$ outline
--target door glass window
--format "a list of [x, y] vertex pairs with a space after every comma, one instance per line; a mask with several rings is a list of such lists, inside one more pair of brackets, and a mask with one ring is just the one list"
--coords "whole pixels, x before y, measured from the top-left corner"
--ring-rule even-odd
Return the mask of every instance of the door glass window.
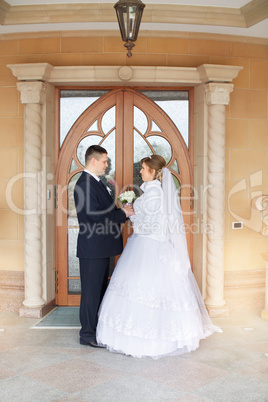
[[[79, 261], [76, 255], [77, 238], [79, 228], [74, 201], [74, 187], [79, 177], [85, 166], [85, 153], [87, 148], [92, 145], [99, 145], [104, 147], [108, 153], [108, 167], [105, 174], [101, 178], [105, 185], [110, 188], [112, 197], [115, 195], [115, 153], [116, 127], [116, 107], [114, 106], [98, 117], [85, 131], [86, 135], [79, 143], [73, 154], [73, 158], [70, 164], [68, 186], [68, 217], [67, 224], [68, 246], [68, 294], [73, 295], [81, 293], [79, 266]], [[71, 127], [83, 112], [98, 99], [109, 91], [84, 91], [62, 90], [60, 104], [60, 144], [62, 144]]]
[[[134, 106], [134, 126], [133, 130], [134, 136], [134, 153], [133, 182], [135, 189], [143, 183], [140, 174], [140, 160], [145, 157], [154, 154], [160, 155], [165, 159], [168, 166], [171, 170], [176, 187], [180, 192], [180, 169], [173, 150], [163, 131], [160, 127], [158, 122], [154, 121], [148, 113], [146, 114], [141, 110]], [[165, 111], [168, 116], [179, 130], [187, 147], [189, 144], [189, 95], [188, 91], [169, 91], [147, 90], [141, 92], [155, 102], [161, 109]]]
[[103, 138], [101, 137], [103, 136], [95, 135], [91, 135], [86, 137], [79, 143], [79, 144], [77, 148], [77, 157], [81, 165], [85, 166], [85, 153], [88, 147], [92, 146], [90, 145], [95, 145], [100, 143]]
[[136, 129], [140, 133], [144, 135], [146, 133], [148, 126], [148, 120], [145, 114], [145, 113], [135, 106], [134, 107], [133, 111], [134, 125]]
[[152, 132], [157, 131], [157, 132], [161, 132], [161, 130], [153, 120], [152, 123]]
[[153, 152], [145, 138], [139, 134], [138, 134], [136, 130], [134, 130], [134, 164], [137, 163], [139, 163], [141, 159], [150, 155], [154, 153]]
[[102, 130], [105, 135], [109, 133], [111, 130], [115, 128], [115, 118], [116, 120], [115, 112], [116, 108], [115, 106], [111, 108], [104, 114], [102, 120], [101, 118], [101, 122]]
[[60, 95], [60, 147], [61, 147], [70, 129], [79, 116], [90, 106], [103, 95], [109, 91], [98, 90], [94, 91], [80, 90], [61, 90]]
[[168, 164], [171, 159], [172, 155], [172, 150], [170, 145], [168, 141], [164, 138], [160, 136], [154, 136], [156, 135], [152, 136], [149, 136], [148, 139], [149, 143], [151, 144], [154, 150], [154, 153], [162, 156], [165, 160], [167, 164]]
[[[155, 102], [160, 108], [164, 110], [176, 126], [180, 132], [188, 149], [189, 146], [189, 95], [188, 91], [179, 90], [173, 91], [146, 90], [141, 92]], [[152, 127], [152, 131], [158, 131], [155, 127]]]

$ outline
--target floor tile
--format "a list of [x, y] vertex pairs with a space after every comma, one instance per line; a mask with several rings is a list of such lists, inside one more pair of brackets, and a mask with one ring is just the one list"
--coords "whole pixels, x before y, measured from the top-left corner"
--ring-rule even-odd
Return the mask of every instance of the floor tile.
[[28, 377], [37, 380], [60, 390], [70, 393], [74, 393], [87, 388], [101, 384], [103, 385], [106, 382], [117, 377], [118, 373], [114, 370], [107, 369], [81, 359], [74, 359], [70, 361], [52, 365], [45, 368], [32, 371], [26, 374]]
[[224, 344], [216, 348], [212, 346], [204, 349], [200, 348], [194, 354], [190, 355], [185, 355], [184, 358], [193, 361], [197, 361], [208, 365], [213, 367], [218, 368], [229, 371], [234, 371], [239, 370], [249, 365], [259, 362], [262, 358], [263, 354], [241, 348], [235, 347], [231, 349], [225, 344]]
[[187, 394], [171, 402], [212, 402], [212, 401], [206, 398], [202, 398], [194, 395], [192, 394]]
[[[193, 390], [218, 379], [224, 377], [228, 374], [227, 371], [208, 366], [208, 365], [193, 361], [182, 359], [177, 356], [160, 359], [157, 363], [159, 363], [150, 369], [150, 379], [157, 383], [160, 382], [166, 386], [174, 388], [185, 392]], [[147, 370], [141, 370], [135, 374], [146, 378]]]
[[8, 369], [10, 368], [3, 367], [1, 364], [0, 367], [0, 380], [4, 379], [5, 378], [9, 378], [15, 376], [17, 376], [17, 373], [13, 370]]
[[55, 400], [55, 402], [83, 402], [86, 400], [84, 399], [80, 399], [79, 397], [73, 396], [68, 396], [66, 397], [65, 395], [65, 397]]
[[65, 393], [56, 389], [50, 387], [46, 385], [23, 376], [17, 376], [17, 377], [4, 380], [0, 380], [0, 389], [1, 401], [6, 402], [17, 401], [21, 402], [46, 401], [54, 401], [55, 399], [63, 397]]
[[[215, 334], [200, 342], [200, 347], [194, 352], [180, 356], [166, 357], [156, 360], [149, 358], [141, 359], [79, 345], [79, 328], [65, 329], [30, 329], [39, 321], [35, 319], [21, 319], [14, 313], [0, 312], [0, 326], [5, 331], [0, 333], [0, 398], [3, 402], [30, 401], [60, 401], [69, 402], [93, 401], [126, 402], [130, 401], [145, 402], [151, 401], [188, 402], [268, 402], [267, 395], [266, 371], [267, 335], [268, 323], [260, 318], [260, 312], [247, 312], [234, 313], [227, 317], [212, 320], [223, 329], [223, 333]], [[255, 331], [245, 331], [244, 327], [252, 327]], [[64, 314], [64, 319], [70, 314], [68, 310]]]
[[25, 347], [17, 347], [11, 350], [0, 353], [0, 357], [1, 365], [5, 367], [21, 373], [24, 373], [37, 368], [42, 367], [64, 361], [67, 365], [67, 360], [71, 359], [71, 356], [60, 352], [56, 353], [53, 348], [43, 347]]
[[[247, 366], [247, 367], [240, 371], [239, 370], [239, 374], [242, 374], [251, 377], [253, 377], [268, 384], [268, 357], [264, 357], [262, 360], [255, 364]], [[268, 393], [267, 395], [267, 401], [268, 399]]]
[[57, 353], [57, 351], [64, 353], [73, 357], [77, 357], [82, 356], [80, 357], [85, 357], [91, 354], [95, 353], [96, 349], [95, 349], [91, 347], [85, 347], [78, 344], [76, 348], [69, 347], [61, 348], [60, 347], [56, 348], [55, 349], [55, 353]]
[[[249, 350], [265, 354], [266, 353], [268, 353], [268, 341], [267, 339], [267, 342], [263, 342], [257, 343], [247, 344], [246, 347]], [[268, 323], [267, 325], [267, 334], [268, 332]], [[268, 338], [268, 336], [266, 337]]]
[[141, 369], [145, 370], [150, 371], [152, 367], [157, 364], [156, 361], [150, 358], [143, 358], [141, 359], [132, 357], [117, 353], [110, 352], [107, 350], [99, 350], [89, 355], [84, 356], [84, 359], [100, 365], [107, 368], [115, 369], [124, 373], [130, 373], [141, 370]]
[[194, 392], [195, 395], [201, 396], [210, 399], [214, 402], [239, 402], [243, 401], [248, 402], [267, 402], [268, 390], [268, 384], [263, 383], [255, 379], [249, 378], [249, 377], [236, 374], [232, 374], [228, 376], [205, 386]]
[[162, 385], [157, 384], [145, 378], [141, 378], [132, 375], [131, 377], [120, 376], [121, 377], [95, 387], [88, 389], [76, 394], [78, 396], [91, 401], [112, 402], [110, 401], [123, 402], [131, 402], [144, 401], [148, 402], [161, 401], [171, 401], [181, 396], [180, 392]]
[[31, 325], [29, 328], [25, 329], [19, 328], [15, 330], [9, 327], [5, 332], [5, 336], [0, 338], [0, 346], [10, 347], [19, 346], [27, 346], [31, 347], [38, 346], [44, 347], [48, 346], [53, 347], [73, 347], [75, 346], [80, 347], [79, 340], [79, 330], [75, 329], [65, 330], [67, 329], [45, 329], [39, 330], [31, 329]]

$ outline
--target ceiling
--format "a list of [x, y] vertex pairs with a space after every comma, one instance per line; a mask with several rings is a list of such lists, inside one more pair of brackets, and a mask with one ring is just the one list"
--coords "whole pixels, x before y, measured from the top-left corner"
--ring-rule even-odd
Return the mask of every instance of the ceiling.
[[[152, 31], [195, 32], [234, 35], [249, 37], [268, 38], [268, 0], [165, 0], [142, 0], [146, 6], [143, 16], [140, 31]], [[76, 30], [119, 30], [113, 6], [118, 0], [0, 0], [0, 34], [10, 33], [29, 32]]]

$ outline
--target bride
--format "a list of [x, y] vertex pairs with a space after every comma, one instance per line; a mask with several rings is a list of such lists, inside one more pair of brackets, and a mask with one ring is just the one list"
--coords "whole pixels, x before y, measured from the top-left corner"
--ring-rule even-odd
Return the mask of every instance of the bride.
[[105, 346], [108, 350], [138, 357], [150, 356], [156, 358], [166, 355], [190, 352], [198, 348], [200, 340], [205, 338], [215, 332], [222, 331], [212, 324], [207, 312], [201, 295], [191, 270], [188, 254], [182, 214], [175, 185], [171, 174], [166, 167], [165, 159], [158, 155], [153, 155], [142, 159], [141, 175], [144, 182], [141, 187], [143, 193], [133, 204], [135, 215], [131, 216], [134, 233], [129, 239], [116, 267], [100, 307], [97, 330], [97, 339], [98, 343]]

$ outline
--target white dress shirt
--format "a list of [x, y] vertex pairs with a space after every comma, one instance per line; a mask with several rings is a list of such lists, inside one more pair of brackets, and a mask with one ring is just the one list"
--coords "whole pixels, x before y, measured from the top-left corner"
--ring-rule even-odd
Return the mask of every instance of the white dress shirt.
[[89, 174], [94, 177], [97, 181], [100, 181], [100, 178], [93, 173], [86, 169], [84, 169], [84, 173], [85, 172]]

